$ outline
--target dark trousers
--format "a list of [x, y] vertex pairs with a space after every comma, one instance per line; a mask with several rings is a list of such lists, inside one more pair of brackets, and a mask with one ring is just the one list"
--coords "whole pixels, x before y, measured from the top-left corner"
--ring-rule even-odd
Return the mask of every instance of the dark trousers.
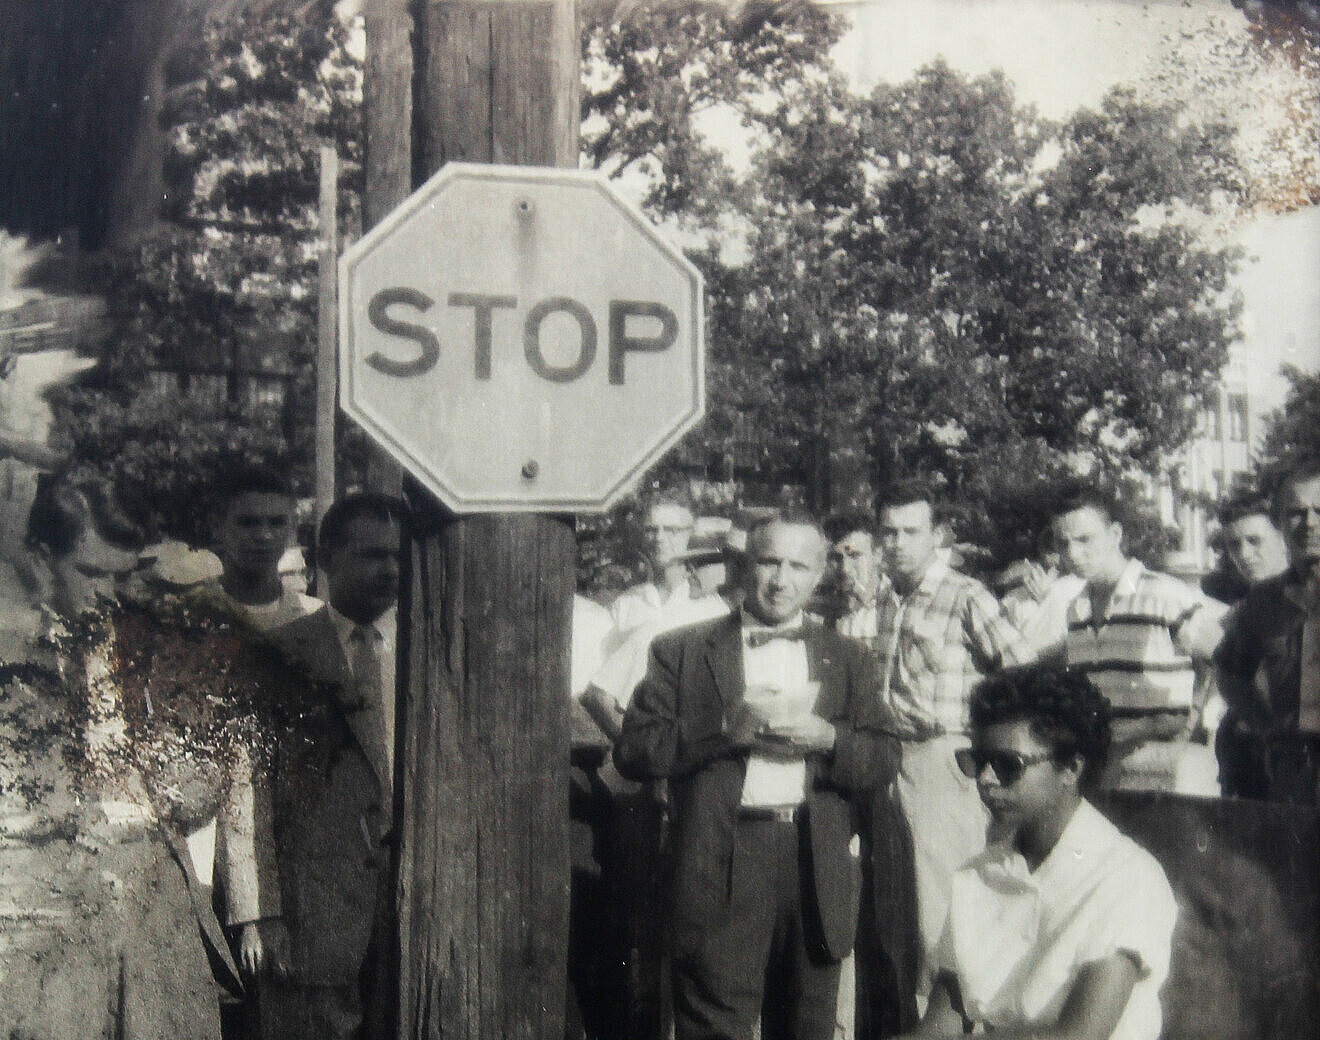
[[863, 886], [856, 945], [857, 997], [857, 1037], [876, 1040], [909, 1032], [919, 1023], [915, 995], [921, 955], [917, 915], [914, 858], [910, 830], [896, 798], [888, 790], [875, 793], [862, 820]]
[[805, 840], [799, 841], [801, 823], [741, 819], [737, 825], [731, 872], [730, 906], [702, 937], [696, 949], [675, 959], [673, 967], [676, 1040], [749, 1040], [760, 1015], [762, 1040], [830, 1040], [834, 1031], [840, 964], [824, 955], [813, 908], [807, 905], [811, 887]]

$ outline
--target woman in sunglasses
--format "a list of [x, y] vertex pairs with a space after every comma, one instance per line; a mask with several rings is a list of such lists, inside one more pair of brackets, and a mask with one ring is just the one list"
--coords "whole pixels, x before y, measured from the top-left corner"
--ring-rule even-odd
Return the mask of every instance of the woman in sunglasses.
[[971, 703], [972, 746], [957, 754], [959, 768], [976, 782], [998, 838], [954, 876], [948, 921], [937, 951], [938, 976], [916, 1037], [960, 1037], [974, 1024], [981, 1024], [999, 1040], [1156, 1040], [1162, 1024], [1158, 993], [1168, 970], [1177, 905], [1163, 871], [1154, 858], [1111, 825], [1083, 796], [1087, 786], [1103, 767], [1111, 741], [1109, 703], [1084, 675], [1033, 666], [1003, 671], [979, 683]]

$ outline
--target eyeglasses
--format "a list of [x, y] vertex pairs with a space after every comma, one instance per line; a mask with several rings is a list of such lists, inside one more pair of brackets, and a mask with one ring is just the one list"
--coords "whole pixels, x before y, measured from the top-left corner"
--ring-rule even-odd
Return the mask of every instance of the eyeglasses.
[[969, 778], [978, 779], [987, 764], [991, 767], [999, 784], [1004, 787], [1011, 787], [1018, 781], [1028, 767], [1052, 759], [1052, 754], [1025, 755], [1015, 751], [978, 748], [961, 748], [955, 752], [955, 760], [961, 772]]

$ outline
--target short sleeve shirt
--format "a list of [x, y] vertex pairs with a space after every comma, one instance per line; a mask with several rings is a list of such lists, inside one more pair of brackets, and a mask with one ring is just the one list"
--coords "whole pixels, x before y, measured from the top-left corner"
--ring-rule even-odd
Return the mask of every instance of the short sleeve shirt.
[[1033, 657], [1030, 649], [1006, 617], [994, 596], [979, 582], [937, 562], [931, 565], [913, 590], [903, 597], [890, 587], [879, 600], [876, 644], [882, 687], [882, 700], [901, 736], [927, 737], [941, 733], [955, 733], [967, 730], [971, 689], [984, 674], [1000, 666], [1026, 663]]
[[686, 625], [726, 615], [730, 610], [729, 604], [719, 596], [692, 597], [686, 585], [682, 585], [667, 599], [662, 599], [660, 591], [649, 583], [622, 593], [610, 607], [615, 627], [603, 641], [604, 658], [590, 678], [590, 684], [605, 692], [620, 706], [626, 708], [636, 686], [645, 675], [651, 642], [658, 635]]
[[1068, 606], [1067, 665], [1084, 670], [1117, 710], [1135, 712], [1190, 708], [1193, 704], [1196, 675], [1193, 661], [1208, 659], [1222, 635], [1221, 620], [1227, 609], [1175, 577], [1148, 570], [1139, 561], [1130, 560], [1121, 572], [1102, 618], [1093, 618], [1091, 599], [1085, 588]]
[[1162, 1019], [1158, 993], [1168, 972], [1177, 907], [1164, 871], [1152, 856], [1116, 828], [1086, 801], [1081, 801], [1052, 852], [1033, 874], [1022, 856], [1006, 843], [991, 845], [953, 876], [949, 917], [935, 956], [940, 969], [956, 975], [968, 1017], [993, 1028], [1047, 1028], [1056, 1022], [1082, 968], [1120, 953], [1131, 956], [1140, 973], [1111, 1040], [1157, 1040]]

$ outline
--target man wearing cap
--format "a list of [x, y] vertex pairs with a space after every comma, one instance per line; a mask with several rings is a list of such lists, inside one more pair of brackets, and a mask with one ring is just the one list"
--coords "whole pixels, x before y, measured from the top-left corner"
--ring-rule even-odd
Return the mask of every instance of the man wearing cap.
[[849, 850], [856, 801], [893, 777], [897, 745], [880, 731], [874, 672], [861, 647], [804, 618], [804, 609], [825, 567], [825, 538], [813, 520], [791, 516], [761, 520], [748, 534], [743, 606], [737, 613], [661, 635], [653, 642], [648, 672], [633, 696], [613, 758], [626, 777], [670, 781], [673, 863], [669, 896], [673, 933], [674, 1014], [677, 1040], [723, 1037], [748, 1039], [760, 1015], [764, 1037], [828, 1040], [834, 1031], [840, 960], [851, 950], [857, 912], [858, 870]]

